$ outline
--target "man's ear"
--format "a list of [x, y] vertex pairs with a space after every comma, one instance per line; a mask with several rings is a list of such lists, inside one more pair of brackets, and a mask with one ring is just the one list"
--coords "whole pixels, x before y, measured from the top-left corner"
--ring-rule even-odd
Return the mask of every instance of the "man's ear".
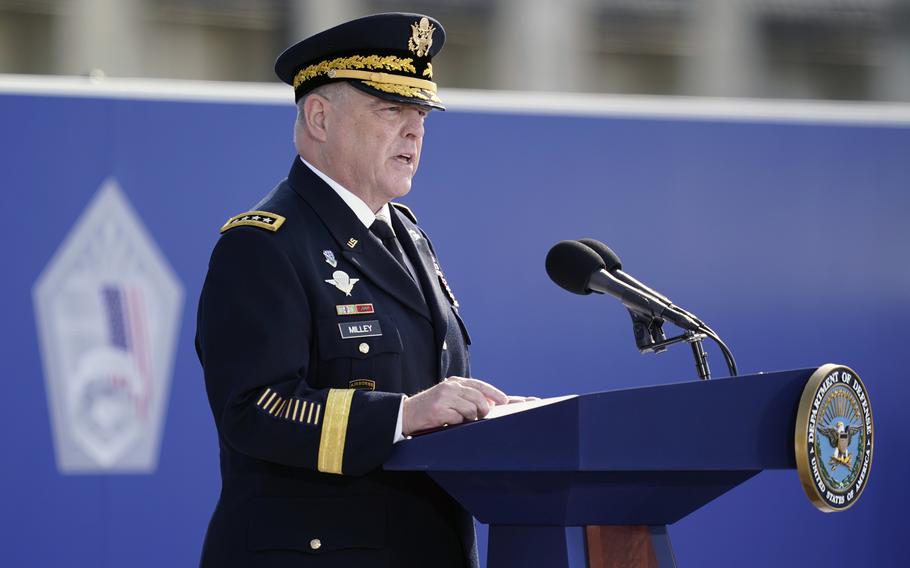
[[305, 99], [303, 111], [306, 127], [309, 133], [310, 137], [321, 142], [327, 141], [326, 119], [326, 115], [330, 101], [318, 94], [312, 93]]

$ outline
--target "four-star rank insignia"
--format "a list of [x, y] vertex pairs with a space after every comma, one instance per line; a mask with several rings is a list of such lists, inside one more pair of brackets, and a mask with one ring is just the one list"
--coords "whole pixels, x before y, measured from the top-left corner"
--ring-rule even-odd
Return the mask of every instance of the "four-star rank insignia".
[[414, 53], [419, 57], [424, 57], [428, 55], [429, 51], [432, 46], [433, 42], [432, 36], [436, 27], [430, 24], [428, 18], [424, 17], [412, 24], [412, 34], [408, 41], [408, 49]]
[[253, 210], [230, 218], [220, 229], [221, 233], [233, 228], [241, 226], [253, 226], [275, 232], [282, 226], [285, 221], [285, 217], [277, 214], [263, 211]]

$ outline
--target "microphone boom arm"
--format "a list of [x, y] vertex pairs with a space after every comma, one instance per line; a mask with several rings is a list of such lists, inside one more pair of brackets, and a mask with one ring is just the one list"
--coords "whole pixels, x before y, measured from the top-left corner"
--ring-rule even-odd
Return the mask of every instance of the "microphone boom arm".
[[723, 354], [730, 376], [736, 376], [738, 372], [736, 363], [731, 351], [715, 332], [692, 313], [672, 304], [667, 309], [680, 312], [691, 322], [696, 322], [696, 329], [686, 329], [682, 335], [667, 339], [662, 327], [665, 320], [661, 317], [626, 306], [630, 314], [633, 324], [633, 330], [637, 347], [641, 353], [660, 353], [664, 351], [671, 345], [682, 342], [688, 342], [692, 349], [695, 365], [701, 379], [706, 380], [711, 376], [706, 353], [702, 344], [703, 339], [709, 338], [717, 344]]

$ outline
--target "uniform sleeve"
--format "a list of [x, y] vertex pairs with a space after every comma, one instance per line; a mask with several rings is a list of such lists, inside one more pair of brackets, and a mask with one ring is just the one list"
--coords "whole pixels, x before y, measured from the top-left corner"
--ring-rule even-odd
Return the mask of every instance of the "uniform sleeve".
[[196, 347], [205, 373], [206, 388], [219, 433], [234, 450], [254, 458], [336, 474], [362, 474], [380, 466], [391, 452], [397, 418], [402, 398], [401, 394], [347, 389], [314, 389], [306, 382], [312, 350], [312, 314], [300, 276], [277, 243], [277, 235], [244, 226], [225, 233], [214, 249], [199, 304]]

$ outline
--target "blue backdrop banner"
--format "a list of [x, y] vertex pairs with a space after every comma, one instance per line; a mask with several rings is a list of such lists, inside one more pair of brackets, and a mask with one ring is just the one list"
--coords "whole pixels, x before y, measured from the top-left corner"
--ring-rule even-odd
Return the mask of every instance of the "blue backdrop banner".
[[[504, 112], [454, 107], [429, 117], [420, 171], [406, 199], [433, 241], [472, 336], [474, 374], [515, 393], [550, 397], [697, 379], [690, 352], [683, 345], [656, 356], [637, 353], [627, 312], [609, 297], [571, 295], [550, 282], [544, 270], [545, 253], [558, 240], [592, 237], [608, 243], [622, 258], [626, 269], [706, 320], [731, 346], [743, 374], [842, 363], [858, 371], [868, 389], [877, 429], [876, 456], [868, 487], [856, 506], [841, 514], [822, 514], [806, 498], [795, 470], [765, 472], [669, 528], [680, 566], [899, 566], [907, 512], [910, 447], [906, 417], [910, 388], [903, 375], [910, 304], [910, 158], [910, 122], [696, 115], [671, 117], [645, 113]], [[0, 178], [8, 209], [0, 230], [5, 271], [0, 283], [3, 312], [0, 352], [7, 396], [0, 424], [3, 451], [0, 566], [194, 566], [220, 487], [217, 440], [193, 343], [196, 303], [217, 232], [227, 218], [250, 208], [286, 175], [294, 155], [291, 139], [295, 111], [288, 91], [287, 102], [192, 99], [0, 91], [0, 124], [4, 124]], [[698, 441], [685, 438], [685, 423], [657, 427], [698, 453]], [[713, 372], [725, 375], [719, 351], [708, 345]]]

